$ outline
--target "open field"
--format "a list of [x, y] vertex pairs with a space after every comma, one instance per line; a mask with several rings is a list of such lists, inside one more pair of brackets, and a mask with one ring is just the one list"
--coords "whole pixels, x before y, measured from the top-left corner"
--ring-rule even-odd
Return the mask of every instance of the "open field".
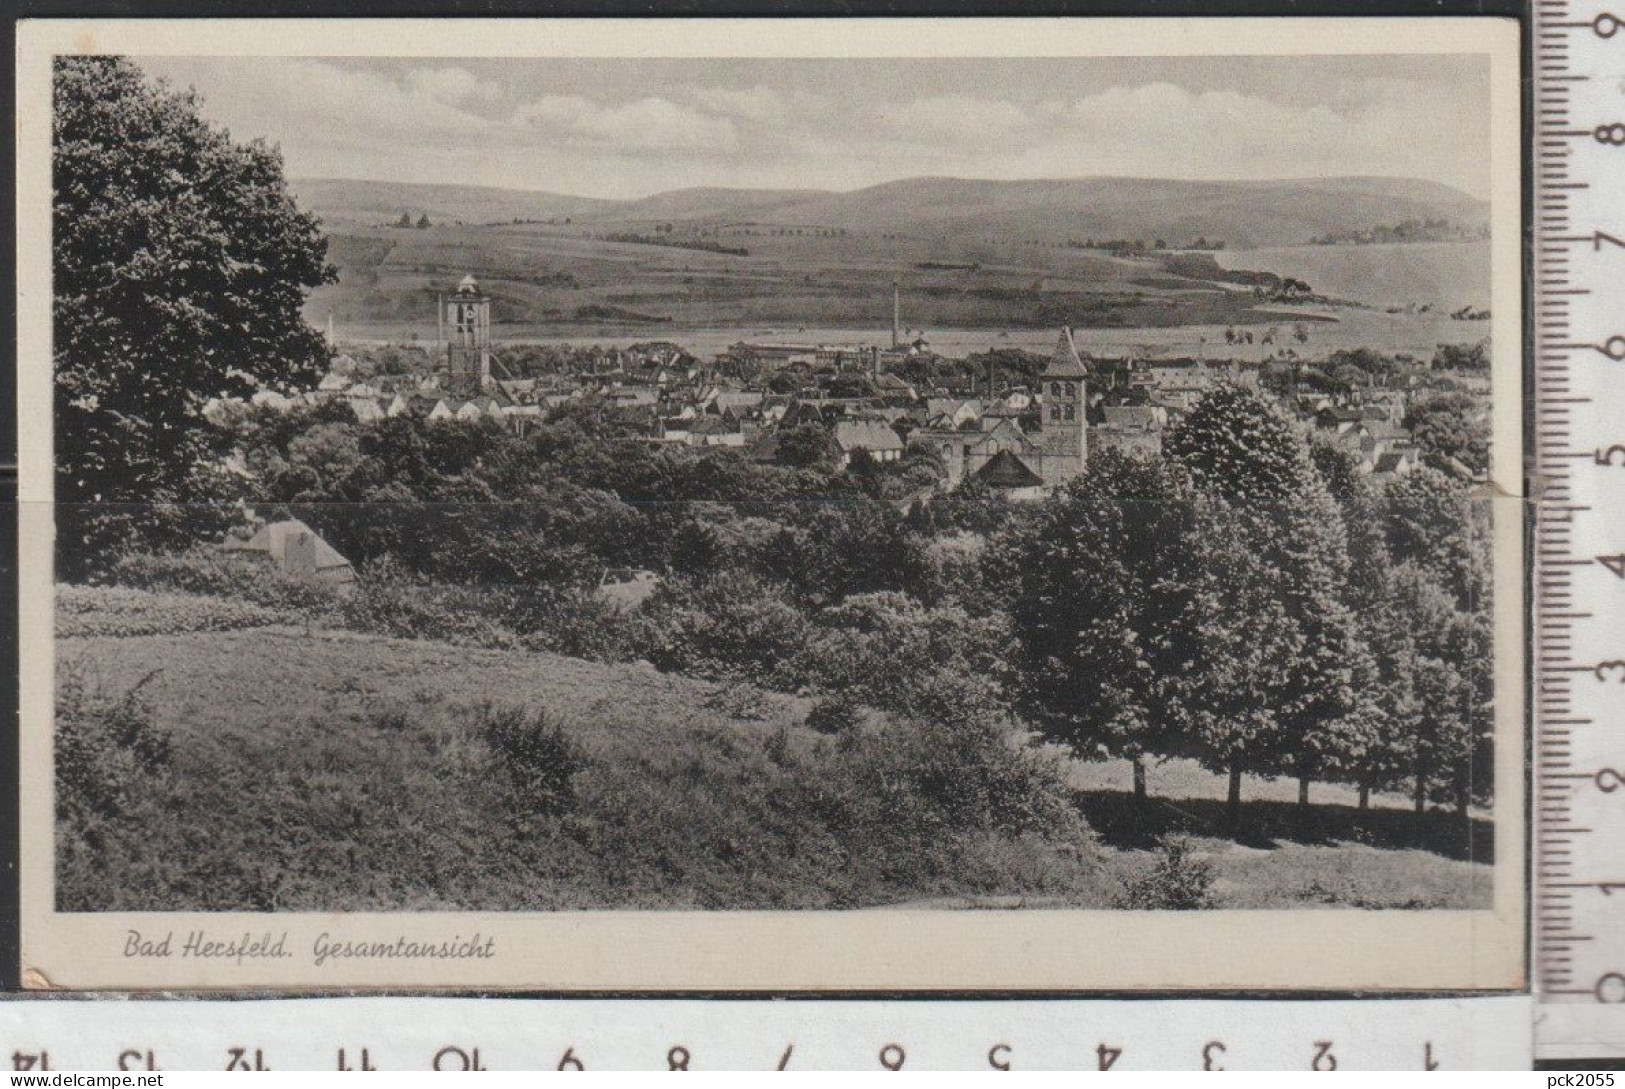
[[[1008, 345], [1048, 351], [1055, 325], [1073, 325], [1080, 348], [1103, 354], [1263, 359], [1288, 347], [1311, 359], [1358, 347], [1429, 357], [1439, 343], [1476, 341], [1488, 332], [1484, 324], [1450, 320], [1448, 309], [1487, 302], [1485, 243], [1288, 247], [1217, 255], [1224, 267], [1298, 276], [1333, 298], [1372, 303], [1372, 307], [1261, 303], [1233, 284], [1169, 276], [1153, 258], [1133, 259], [1065, 247], [986, 244], [859, 234], [841, 237], [777, 236], [747, 239], [749, 257], [588, 238], [574, 228], [516, 225], [492, 227], [445, 225], [421, 231], [384, 228], [332, 238], [339, 282], [314, 291], [304, 310], [309, 321], [324, 326], [330, 313], [341, 341], [434, 341], [435, 297], [472, 271], [492, 296], [497, 341], [620, 344], [668, 338], [705, 357], [743, 338], [885, 343], [891, 324], [891, 283], [899, 279], [903, 326], [948, 356]], [[1226, 345], [1223, 333], [1232, 326], [1279, 330], [1274, 344]], [[976, 268], [920, 269], [931, 263], [970, 262]], [[1388, 314], [1387, 306], [1430, 307], [1426, 312]], [[1304, 343], [1290, 335], [1299, 324], [1308, 332]]]
[[1406, 243], [1283, 246], [1221, 252], [1215, 255], [1220, 264], [1229, 269], [1265, 269], [1308, 281], [1318, 291], [1335, 298], [1354, 299], [1378, 308], [1423, 304], [1448, 312], [1464, 307], [1487, 308], [1491, 295], [1488, 243], [1477, 242]]
[[[891, 237], [862, 231], [836, 237], [815, 234], [724, 237], [717, 242], [749, 251], [743, 255], [609, 239], [577, 227], [447, 225], [421, 229], [378, 228], [332, 238], [332, 261], [340, 270], [339, 283], [313, 291], [305, 310], [312, 321], [323, 321], [330, 310], [341, 324], [433, 320], [435, 292], [452, 290], [464, 273], [473, 272], [494, 298], [493, 319], [500, 324], [567, 326], [589, 324], [604, 310], [621, 322], [657, 331], [666, 327], [799, 323], [890, 328], [892, 280], [900, 279], [904, 317], [913, 327], [1052, 326], [1070, 321], [1081, 326], [1161, 326], [1194, 322], [1255, 324], [1270, 320], [1235, 286], [1168, 276], [1157, 263], [1066, 247]], [[975, 265], [971, 268], [921, 268], [931, 264]]]
[[[339, 281], [314, 291], [304, 312], [317, 325], [331, 315], [348, 335], [381, 340], [433, 335], [434, 296], [473, 272], [494, 297], [493, 316], [504, 339], [633, 337], [709, 328], [862, 329], [870, 338], [891, 325], [891, 283], [900, 282], [905, 324], [915, 330], [1079, 328], [1118, 331], [1322, 321], [1340, 317], [1305, 308], [1259, 306], [1238, 284], [1205, 278], [1194, 265], [1172, 274], [1160, 258], [1203, 239], [1225, 240], [1220, 266], [1304, 278], [1320, 295], [1381, 307], [1486, 305], [1488, 256], [1483, 243], [1313, 247], [1301, 244], [1329, 230], [1369, 227], [1406, 213], [1474, 224], [1484, 215], [1481, 204], [1443, 187], [1391, 179], [1204, 183], [1114, 178], [1014, 182], [918, 177], [849, 193], [719, 189], [675, 191], [631, 202], [460, 186], [413, 186], [320, 178], [296, 183], [307, 205], [325, 220]], [[1152, 251], [1138, 257], [1081, 242], [1137, 241]], [[393, 227], [402, 210], [431, 219], [424, 229]]]
[[[61, 840], [58, 899], [67, 910], [480, 908], [487, 909], [1120, 905], [1126, 887], [1157, 863], [1160, 833], [1186, 832], [1212, 868], [1214, 906], [1468, 907], [1487, 903], [1491, 867], [1427, 848], [1444, 814], [1415, 818], [1394, 798], [1378, 798], [1376, 812], [1356, 813], [1342, 789], [1319, 784], [1309, 819], [1284, 802], [1292, 786], [1247, 779], [1247, 832], [1238, 842], [1219, 834], [1220, 783], [1179, 761], [1153, 769], [1150, 813], [1138, 811], [1123, 790], [1126, 766], [1068, 763], [1053, 795], [1089, 820], [1094, 836], [1055, 813], [1024, 826], [943, 823], [959, 799], [981, 789], [990, 771], [969, 769], [947, 798], [869, 796], [911, 773], [916, 736], [873, 720], [864, 739], [833, 739], [807, 725], [810, 700], [662, 674], [651, 668], [265, 623], [260, 612], [233, 614], [209, 598], [188, 615], [173, 594], [157, 595], [143, 617], [137, 590], [72, 589], [67, 632], [135, 631], [140, 635], [64, 635], [57, 641], [58, 683], [115, 699], [136, 687], [174, 757], [130, 802], [131, 808], [87, 839]], [[489, 704], [559, 725], [574, 768], [555, 808], [528, 808], [474, 723], [491, 719]], [[1018, 779], [1042, 802], [1044, 777]], [[1475, 842], [1488, 843], [1488, 822], [1477, 821]]]

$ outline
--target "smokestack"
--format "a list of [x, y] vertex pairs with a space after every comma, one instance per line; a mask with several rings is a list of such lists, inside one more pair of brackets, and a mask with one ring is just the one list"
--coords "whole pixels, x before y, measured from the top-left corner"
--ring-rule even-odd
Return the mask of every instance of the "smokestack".
[[334, 326], [334, 314], [330, 308], [327, 318], [327, 336], [328, 346], [331, 347], [335, 345]]
[[894, 278], [893, 285], [893, 312], [891, 344], [894, 349], [900, 346], [900, 300], [898, 280]]

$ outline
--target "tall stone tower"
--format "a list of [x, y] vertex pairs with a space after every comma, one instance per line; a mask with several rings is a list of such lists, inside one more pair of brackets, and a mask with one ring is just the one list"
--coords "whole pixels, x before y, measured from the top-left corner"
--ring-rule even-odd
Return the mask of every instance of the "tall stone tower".
[[448, 372], [451, 388], [466, 392], [487, 389], [490, 384], [490, 301], [472, 275], [466, 275], [460, 283], [457, 292], [444, 303], [443, 321], [450, 334], [446, 337]]
[[1087, 462], [1087, 371], [1076, 350], [1069, 328], [1063, 328], [1050, 361], [1040, 381], [1042, 401], [1041, 445], [1043, 454], [1041, 475], [1047, 486], [1059, 486], [1082, 472]]

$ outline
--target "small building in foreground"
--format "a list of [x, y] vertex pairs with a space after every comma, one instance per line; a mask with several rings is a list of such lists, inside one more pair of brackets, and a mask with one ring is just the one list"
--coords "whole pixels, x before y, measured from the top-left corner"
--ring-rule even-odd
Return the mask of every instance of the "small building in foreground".
[[295, 519], [281, 521], [262, 524], [229, 533], [221, 546], [223, 551], [265, 556], [282, 572], [293, 577], [338, 584], [348, 584], [358, 581], [352, 564], [306, 524]]

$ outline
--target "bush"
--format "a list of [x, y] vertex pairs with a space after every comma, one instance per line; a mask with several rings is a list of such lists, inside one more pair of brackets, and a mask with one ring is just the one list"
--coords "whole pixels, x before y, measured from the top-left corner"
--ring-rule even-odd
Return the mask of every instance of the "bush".
[[992, 728], [966, 738], [957, 731], [900, 721], [884, 721], [834, 742], [824, 737], [795, 739], [783, 729], [746, 735], [725, 727], [698, 729], [659, 751], [639, 750], [614, 761], [596, 761], [579, 781], [580, 799], [566, 826], [596, 870], [603, 897], [618, 905], [742, 909], [829, 909], [905, 903], [922, 899], [982, 895], [1051, 897], [1067, 903], [1103, 905], [1110, 894], [1094, 838], [1049, 759]]
[[845, 693], [818, 699], [807, 715], [806, 724], [810, 729], [822, 734], [838, 736], [850, 734], [861, 726], [863, 716], [861, 705]]
[[469, 587], [399, 584], [369, 579], [342, 600], [340, 615], [344, 626], [353, 630], [399, 638], [434, 640], [466, 645], [509, 648], [519, 642], [518, 636], [489, 615], [503, 610], [491, 608], [488, 591]]
[[1008, 631], [1001, 618], [973, 617], [957, 607], [926, 608], [900, 592], [857, 595], [818, 613], [817, 623], [798, 656], [796, 672], [820, 687], [845, 693], [874, 707], [925, 720], [939, 720], [964, 710], [973, 718], [992, 714], [999, 702], [999, 683], [1009, 669]]
[[528, 712], [523, 707], [501, 706], [487, 702], [478, 706], [474, 713], [474, 732], [487, 744], [507, 780], [518, 808], [528, 815], [556, 814], [570, 808], [575, 799], [573, 778], [586, 764], [585, 753], [560, 724], [544, 711]]
[[994, 720], [897, 722], [863, 739], [851, 752], [848, 774], [900, 814], [910, 813], [922, 823], [955, 831], [987, 830], [1012, 836], [1027, 833], [1093, 841], [1071, 797], [1060, 758], [1054, 751], [1039, 749]]
[[116, 698], [89, 684], [81, 671], [70, 662], [63, 662], [58, 687], [54, 749], [57, 816], [62, 832], [71, 839], [98, 841], [105, 823], [119, 819], [151, 778], [168, 767], [171, 756], [170, 738], [153, 723], [151, 708], [140, 691], [156, 674], [150, 674]]
[[575, 588], [527, 587], [505, 603], [500, 619], [509, 624], [520, 634], [526, 647], [596, 661], [627, 661], [636, 657], [637, 622], [592, 590]]
[[1212, 890], [1214, 875], [1211, 863], [1197, 853], [1197, 845], [1190, 837], [1179, 835], [1166, 835], [1159, 840], [1155, 861], [1148, 872], [1127, 877], [1120, 907], [1138, 910], [1195, 910], [1212, 908], [1216, 905]]
[[284, 623], [289, 619], [283, 613], [244, 601], [183, 593], [151, 592], [121, 587], [57, 585], [55, 595], [56, 636], [60, 638], [125, 637], [236, 630]]
[[107, 571], [106, 580], [112, 584], [157, 591], [171, 591], [241, 599], [272, 608], [300, 613], [305, 620], [331, 611], [341, 592], [336, 586], [286, 575], [264, 558], [230, 553], [208, 546], [202, 546], [178, 553], [137, 552], [120, 556]]
[[663, 584], [641, 609], [640, 640], [643, 656], [661, 669], [719, 680], [737, 680], [783, 690], [794, 690], [803, 681], [795, 663], [811, 628], [803, 613], [773, 584], [749, 574], [731, 573], [703, 582], [674, 579]]

